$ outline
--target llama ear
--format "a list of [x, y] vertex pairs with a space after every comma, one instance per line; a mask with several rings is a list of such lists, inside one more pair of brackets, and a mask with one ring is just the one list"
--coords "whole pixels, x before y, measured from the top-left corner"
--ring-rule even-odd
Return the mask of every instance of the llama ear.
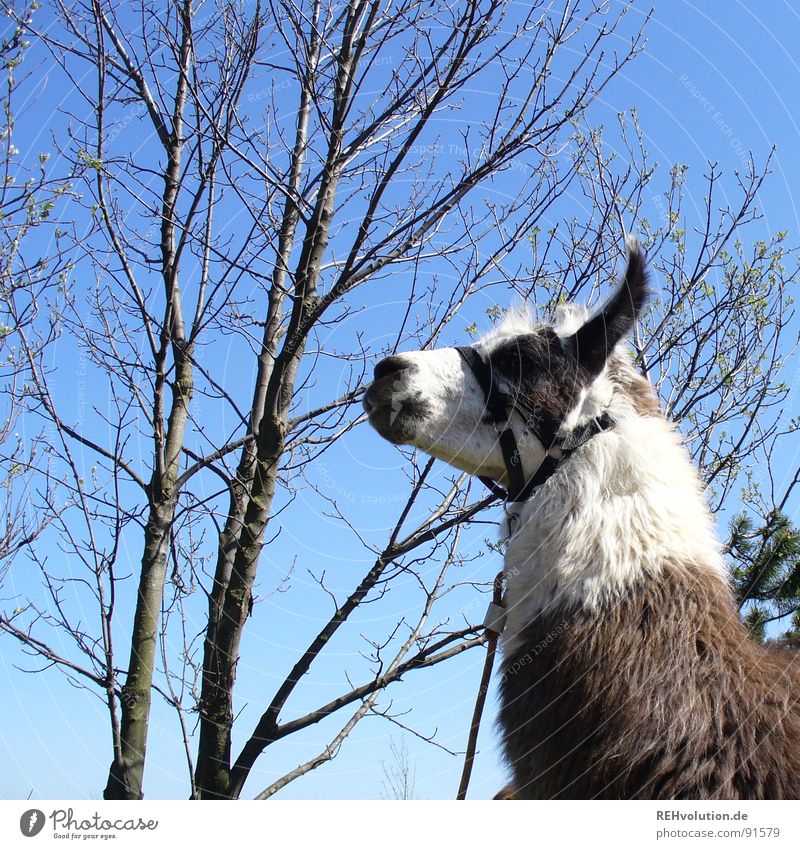
[[608, 357], [618, 342], [630, 332], [649, 295], [644, 255], [635, 237], [626, 236], [627, 266], [624, 277], [616, 292], [596, 315], [585, 323], [571, 336], [563, 340], [565, 347], [571, 348], [578, 362], [592, 377], [596, 377], [602, 370]]

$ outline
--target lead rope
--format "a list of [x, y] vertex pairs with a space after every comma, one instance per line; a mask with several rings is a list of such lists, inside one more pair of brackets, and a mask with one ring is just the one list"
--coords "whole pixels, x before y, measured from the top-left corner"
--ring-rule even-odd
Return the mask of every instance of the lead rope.
[[461, 779], [456, 799], [465, 800], [468, 787], [471, 776], [482, 715], [489, 686], [499, 634], [503, 631], [504, 613], [502, 594], [504, 572], [500, 571], [494, 579], [493, 598], [484, 623], [487, 637], [487, 651], [480, 684], [473, 714]]

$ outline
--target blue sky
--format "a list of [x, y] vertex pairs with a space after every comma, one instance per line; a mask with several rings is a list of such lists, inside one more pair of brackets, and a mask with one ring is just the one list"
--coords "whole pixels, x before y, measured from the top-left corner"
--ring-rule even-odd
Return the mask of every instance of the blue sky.
[[[796, 96], [800, 83], [800, 70], [791, 50], [800, 37], [800, 17], [789, 3], [664, 2], [658, 3], [647, 31], [647, 49], [605, 91], [590, 113], [590, 123], [615, 124], [617, 113], [636, 106], [650, 152], [666, 174], [673, 163], [689, 164], [686, 213], [701, 216], [707, 161], [717, 162], [721, 168], [720, 203], [736, 196], [735, 170], [743, 168], [750, 150], [761, 163], [775, 145], [772, 173], [760, 196], [764, 233], [788, 229], [791, 242], [800, 240], [795, 184], [800, 176]], [[105, 708], [100, 700], [66, 684], [55, 671], [23, 676], [13, 667], [25, 661], [14, 644], [0, 642], [0, 753], [6, 765], [0, 777], [0, 797], [99, 798], [110, 758]], [[320, 499], [308, 496], [307, 513], [295, 510], [278, 543], [265, 552], [258, 590], [261, 599], [243, 644], [236, 703], [243, 711], [234, 748], [258, 717], [265, 693], [270, 694], [329, 608], [324, 596], [313, 593], [305, 568], [324, 569], [342, 592], [369, 566], [366, 553], [339, 524], [320, 517]], [[455, 794], [461, 762], [374, 717], [357, 727], [336, 760], [287, 787], [280, 798], [374, 798], [381, 792], [381, 760], [390, 761], [389, 732], [407, 743], [419, 798], [450, 798]], [[317, 483], [347, 501], [351, 520], [376, 546], [385, 535], [386, 513], [375, 506], [396, 500], [403, 476], [403, 457], [363, 426], [341, 441], [316, 469]], [[484, 654], [478, 649], [445, 665], [410, 676], [402, 688], [388, 694], [398, 711], [413, 706], [413, 726], [424, 734], [439, 730], [439, 741], [453, 750], [463, 748]], [[186, 784], [174, 716], [155, 700], [145, 785], [148, 798], [185, 796]], [[255, 792], [315, 752], [337, 727], [336, 718], [321, 723], [318, 733], [282, 741], [258, 765], [246, 790]], [[354, 637], [337, 639], [298, 700], [288, 705], [288, 717], [342, 691], [344, 669], [352, 670]], [[405, 293], [400, 286], [395, 293], [364, 291], [363, 311], [338, 333], [342, 340], [364, 328], [372, 346], [391, 336]], [[44, 73], [34, 101], [20, 119], [19, 132], [38, 149], [47, 144], [51, 123], [40, 116], [74, 95], [63, 76]], [[490, 695], [471, 792], [473, 798], [489, 798], [504, 782], [493, 725], [494, 701]], [[498, 557], [488, 552], [483, 539], [496, 533], [488, 524], [469, 531], [463, 543], [464, 579], [489, 581], [500, 567]], [[391, 610], [363, 608], [355, 619], [353, 633], [374, 627], [373, 616], [387, 619], [415, 602], [410, 588], [401, 586]], [[490, 303], [479, 303], [449, 330], [449, 343]], [[23, 560], [13, 570], [14, 590], [21, 594], [32, 591]], [[296, 556], [298, 561], [290, 593], [272, 593]], [[795, 359], [786, 378], [796, 401], [800, 395], [800, 363]], [[454, 606], [469, 609], [475, 598], [466, 587], [456, 593]], [[78, 369], [75, 351], [61, 350], [62, 368]], [[235, 371], [237, 353], [222, 346], [208, 355], [226, 357]], [[797, 467], [797, 447], [786, 449], [785, 473]], [[631, 15], [643, 19], [651, 4], [635, 2]], [[128, 560], [134, 570], [139, 552], [131, 549]], [[797, 521], [799, 508], [796, 498], [789, 511]], [[575, 197], [577, 216], [583, 201]]]

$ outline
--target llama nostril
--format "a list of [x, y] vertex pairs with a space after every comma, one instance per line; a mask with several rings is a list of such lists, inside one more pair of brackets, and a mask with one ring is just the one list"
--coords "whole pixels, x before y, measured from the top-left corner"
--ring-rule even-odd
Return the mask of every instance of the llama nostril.
[[374, 373], [374, 378], [376, 381], [391, 374], [399, 372], [409, 367], [410, 363], [401, 356], [393, 355], [382, 360], [375, 366]]

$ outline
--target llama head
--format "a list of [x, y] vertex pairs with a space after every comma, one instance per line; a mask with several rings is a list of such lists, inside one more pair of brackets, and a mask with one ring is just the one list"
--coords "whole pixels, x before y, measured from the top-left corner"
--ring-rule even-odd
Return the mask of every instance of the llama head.
[[[615, 353], [615, 348], [631, 330], [648, 296], [644, 258], [635, 240], [627, 241], [627, 270], [617, 291], [592, 318], [574, 306], [560, 309], [555, 325], [536, 325], [514, 314], [474, 346], [490, 370], [492, 379], [509, 399], [513, 412], [509, 420], [518, 445], [524, 474], [530, 475], [541, 465], [549, 447], [541, 441], [542, 426], [571, 428], [604, 412], [617, 388], [639, 395], [639, 405], [656, 404], [648, 383], [637, 376], [623, 354]], [[506, 468], [495, 424], [486, 409], [486, 395], [473, 372], [455, 347], [426, 351], [409, 352], [388, 357], [376, 365], [373, 382], [363, 396], [371, 425], [386, 439], [396, 444], [411, 444], [457, 468], [508, 484]]]

